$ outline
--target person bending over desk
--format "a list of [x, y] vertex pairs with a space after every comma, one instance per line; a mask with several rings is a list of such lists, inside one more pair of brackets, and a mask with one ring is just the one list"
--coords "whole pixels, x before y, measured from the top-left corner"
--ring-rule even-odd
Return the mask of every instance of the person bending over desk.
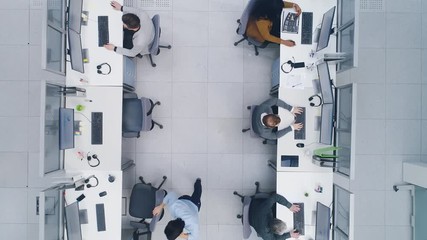
[[275, 140], [283, 136], [289, 132], [293, 130], [299, 130], [303, 127], [303, 123], [293, 123], [292, 125], [280, 130], [276, 130], [281, 121], [280, 117], [277, 114], [278, 107], [284, 108], [289, 111], [294, 115], [302, 113], [302, 108], [298, 107], [293, 107], [289, 105], [283, 101], [277, 98], [271, 98], [256, 106], [252, 113], [252, 127], [253, 131], [261, 137], [268, 140]]
[[281, 15], [283, 8], [294, 8], [298, 16], [301, 12], [301, 9], [298, 4], [290, 2], [286, 2], [282, 0], [256, 0], [255, 4], [251, 13], [248, 23], [246, 31], [246, 35], [251, 38], [259, 42], [263, 43], [266, 41], [275, 43], [279, 44], [283, 44], [290, 47], [295, 46], [295, 42], [291, 40], [284, 40], [280, 38]]
[[129, 7], [123, 6], [116, 1], [112, 1], [111, 6], [116, 10], [121, 11], [124, 13], [122, 17], [124, 34], [123, 39], [123, 47], [119, 47], [109, 43], [103, 46], [107, 49], [115, 51], [116, 53], [124, 55], [130, 57], [134, 57], [138, 55], [138, 54], [142, 55], [149, 54], [149, 48], [154, 38], [155, 31], [154, 30], [154, 26], [152, 21], [146, 12], [140, 9]]
[[174, 240], [178, 238], [186, 239], [191, 240], [199, 240], [199, 223], [198, 212], [200, 211], [201, 203], [201, 198], [202, 190], [201, 181], [199, 177], [194, 184], [194, 190], [192, 196], [184, 195], [178, 198], [176, 194], [172, 192], [168, 193], [161, 204], [155, 207], [153, 211], [153, 215], [157, 215], [161, 213], [164, 207], [166, 206], [174, 219], [168, 223], [164, 231], [165, 234], [168, 240]]
[[292, 204], [284, 197], [278, 194], [274, 193], [269, 198], [265, 199], [252, 199], [249, 208], [249, 222], [251, 226], [255, 229], [259, 237], [265, 240], [284, 240], [291, 237], [296, 238], [300, 237], [298, 231], [292, 230], [291, 232], [285, 233], [286, 228], [286, 224], [282, 221], [274, 217], [273, 208], [274, 204], [278, 203], [282, 205], [287, 207], [291, 212], [295, 213], [301, 210], [298, 205]]

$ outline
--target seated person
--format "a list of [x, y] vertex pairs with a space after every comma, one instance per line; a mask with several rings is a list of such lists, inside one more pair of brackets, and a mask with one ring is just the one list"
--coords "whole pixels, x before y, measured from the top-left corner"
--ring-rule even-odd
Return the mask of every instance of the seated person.
[[294, 46], [296, 44], [291, 40], [284, 40], [280, 38], [281, 15], [283, 8], [294, 8], [298, 15], [301, 13], [301, 9], [299, 5], [291, 2], [287, 2], [280, 0], [257, 0], [254, 6], [247, 25], [246, 34], [249, 37], [259, 42], [263, 43], [266, 41], [279, 44], [283, 44], [290, 47]]
[[166, 205], [171, 215], [174, 220], [169, 221], [164, 231], [165, 235], [168, 240], [174, 240], [178, 238], [180, 239], [197, 240], [199, 239], [199, 221], [198, 212], [200, 211], [201, 203], [201, 199], [202, 189], [201, 180], [199, 177], [194, 184], [194, 190], [192, 196], [184, 195], [179, 197], [173, 192], [168, 193], [161, 204], [155, 207], [153, 211], [153, 216], [160, 214]]
[[291, 204], [287, 199], [282, 196], [278, 194], [274, 193], [268, 198], [252, 199], [251, 203], [249, 207], [249, 222], [252, 227], [256, 230], [258, 236], [265, 240], [284, 240], [291, 237], [294, 238], [299, 238], [299, 233], [295, 230], [285, 233], [286, 229], [286, 224], [282, 221], [280, 219], [274, 218], [274, 214], [272, 209], [276, 203], [276, 202], [288, 208], [294, 213], [299, 211], [300, 209], [298, 205]]
[[138, 55], [138, 54], [142, 55], [149, 54], [149, 48], [154, 38], [155, 31], [154, 30], [154, 26], [152, 21], [146, 12], [140, 9], [129, 7], [123, 6], [116, 1], [112, 1], [111, 6], [116, 10], [122, 11], [124, 13], [122, 17], [124, 32], [124, 38], [123, 47], [119, 47], [109, 43], [103, 46], [107, 49], [115, 51], [116, 53], [124, 55], [130, 57], [134, 57]]
[[303, 123], [295, 123], [288, 127], [277, 131], [277, 126], [280, 124], [281, 120], [279, 116], [272, 111], [279, 107], [283, 108], [289, 111], [294, 115], [302, 113], [303, 110], [299, 107], [293, 107], [289, 105], [283, 101], [277, 98], [272, 98], [267, 100], [253, 109], [252, 116], [252, 130], [261, 137], [265, 139], [271, 140], [275, 140], [283, 136], [289, 132], [293, 130], [299, 130], [303, 127]]

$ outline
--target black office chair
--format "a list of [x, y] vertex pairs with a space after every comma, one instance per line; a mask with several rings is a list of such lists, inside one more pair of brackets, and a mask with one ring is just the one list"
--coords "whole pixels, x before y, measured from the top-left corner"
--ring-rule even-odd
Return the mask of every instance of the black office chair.
[[263, 43], [261, 43], [251, 38], [246, 35], [246, 30], [247, 26], [252, 10], [254, 7], [257, 0], [250, 0], [244, 10], [241, 16], [237, 21], [238, 25], [239, 24], [237, 29], [236, 30], [237, 34], [242, 36], [243, 38], [233, 44], [236, 46], [241, 42], [245, 40], [247, 40], [249, 45], [253, 45], [254, 47], [256, 57], [258, 54], [259, 56], [258, 48], [265, 48], [268, 44], [268, 40]]
[[155, 34], [153, 41], [151, 44], [149, 51], [150, 51], [149, 57], [152, 67], [156, 67], [156, 65], [153, 61], [152, 55], [153, 55], [157, 56], [160, 52], [160, 48], [164, 48], [171, 49], [171, 45], [164, 46], [159, 44], [160, 40], [161, 31], [160, 24], [160, 16], [157, 14], [153, 16], [152, 21], [154, 26]]
[[[168, 177], [164, 176], [161, 184], [157, 188], [152, 186], [151, 183], [146, 183], [141, 176], [139, 178], [142, 183], [135, 184], [132, 190], [130, 198], [129, 211], [130, 216], [142, 219], [138, 222], [134, 221], [130, 221], [130, 225], [136, 229], [133, 234], [133, 240], [138, 240], [141, 235], [147, 235], [150, 240], [151, 238], [151, 234], [155, 229], [156, 223], [161, 220], [164, 214], [164, 210], [160, 215], [153, 216], [152, 212], [155, 206], [159, 205], [163, 200], [167, 192], [161, 188]], [[151, 218], [150, 222], [146, 221]]]
[[149, 131], [153, 129], [157, 125], [161, 130], [163, 127], [161, 124], [153, 120], [152, 119], [152, 112], [155, 106], [161, 104], [158, 100], [154, 103], [151, 99], [143, 97], [139, 99], [136, 93], [130, 92], [124, 92], [123, 95], [122, 123], [122, 136], [128, 138], [136, 137], [139, 138], [140, 136], [140, 131]]
[[249, 213], [250, 205], [253, 199], [263, 199], [267, 198], [272, 194], [270, 193], [259, 192], [259, 182], [255, 182], [256, 187], [255, 194], [250, 196], [244, 196], [235, 191], [232, 193], [240, 198], [242, 203], [242, 214], [238, 214], [236, 218], [241, 219], [243, 227], [243, 238], [247, 240], [250, 236], [252, 232], [251, 227], [249, 221], [250, 211]]

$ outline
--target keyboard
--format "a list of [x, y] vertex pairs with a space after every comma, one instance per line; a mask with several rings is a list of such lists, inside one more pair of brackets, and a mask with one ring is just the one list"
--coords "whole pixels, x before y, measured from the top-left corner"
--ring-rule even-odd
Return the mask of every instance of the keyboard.
[[301, 44], [312, 44], [313, 25], [313, 13], [311, 12], [303, 12], [302, 15], [302, 21], [301, 40]]
[[104, 204], [96, 204], [96, 212], [97, 226], [97, 230], [100, 231], [106, 231], [105, 214]]
[[108, 20], [108, 16], [98, 16], [98, 46], [101, 47], [108, 43], [109, 43], [109, 33]]
[[306, 111], [305, 107], [301, 107], [303, 110], [304, 111], [300, 114], [296, 114], [295, 121], [295, 123], [302, 123], [303, 125], [303, 127], [299, 130], [297, 131], [296, 129], [294, 132], [294, 139], [297, 140], [303, 140], [306, 138], [305, 135], [305, 130], [306, 120], [305, 122], [306, 115]]
[[103, 113], [101, 112], [92, 112], [91, 119], [91, 144], [94, 145], [101, 145], [103, 142]]
[[304, 235], [304, 229], [305, 225], [304, 216], [304, 203], [294, 203], [294, 204], [299, 206], [300, 207], [300, 211], [296, 213], [293, 214], [293, 223], [294, 229], [298, 230], [300, 234], [300, 235]]

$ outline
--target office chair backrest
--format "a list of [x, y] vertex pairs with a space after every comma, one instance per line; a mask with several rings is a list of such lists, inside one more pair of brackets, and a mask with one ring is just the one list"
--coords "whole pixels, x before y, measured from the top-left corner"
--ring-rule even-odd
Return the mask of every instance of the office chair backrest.
[[243, 228], [243, 235], [244, 239], [248, 239], [250, 236], [252, 231], [251, 228], [249, 221], [249, 213], [250, 205], [252, 198], [249, 196], [245, 196], [243, 200], [243, 222], [242, 220]]
[[160, 16], [157, 14], [153, 16], [152, 21], [154, 26], [155, 34], [153, 41], [151, 44], [149, 51], [150, 51], [150, 54], [154, 55], [158, 55], [159, 51], [160, 32]]
[[237, 32], [240, 35], [244, 35], [246, 31], [247, 26], [251, 13], [256, 1], [259, 1], [257, 0], [250, 0], [244, 10], [239, 20], [239, 26]]
[[[156, 204], [155, 204], [156, 206], [160, 205], [163, 201], [164, 198], [166, 194], [166, 191], [161, 189], [160, 189], [156, 191], [156, 201], [155, 199]], [[151, 232], [154, 232], [157, 222], [161, 219], [161, 214], [158, 215], [153, 217], [150, 223], [150, 227], [149, 227]]]

